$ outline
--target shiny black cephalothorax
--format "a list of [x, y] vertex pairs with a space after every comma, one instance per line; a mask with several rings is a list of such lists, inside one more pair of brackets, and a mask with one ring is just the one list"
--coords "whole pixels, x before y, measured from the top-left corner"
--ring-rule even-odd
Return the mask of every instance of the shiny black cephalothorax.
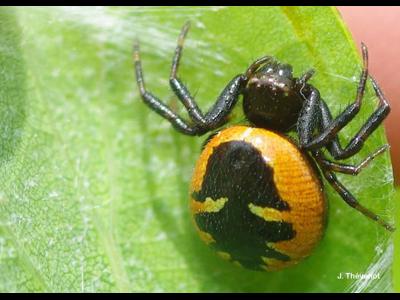
[[[364, 65], [359, 82], [355, 101], [347, 107], [337, 117], [333, 118], [327, 105], [316, 88], [307, 82], [315, 72], [311, 69], [298, 78], [293, 77], [291, 65], [280, 63], [270, 56], [265, 56], [252, 63], [245, 73], [237, 75], [231, 80], [223, 90], [213, 106], [204, 115], [186, 87], [177, 76], [178, 67], [181, 56], [184, 39], [189, 28], [189, 23], [186, 23], [182, 29], [173, 59], [170, 77], [170, 86], [187, 111], [190, 118], [189, 122], [179, 116], [145, 88], [139, 52], [139, 45], [135, 42], [134, 51], [135, 69], [138, 86], [143, 101], [154, 111], [169, 121], [177, 131], [187, 135], [202, 135], [218, 128], [225, 124], [230, 113], [241, 95], [243, 96], [243, 108], [246, 118], [252, 125], [285, 133], [289, 131], [296, 131], [298, 138], [299, 147], [311, 154], [327, 180], [350, 206], [356, 209], [369, 218], [377, 222], [388, 230], [393, 231], [394, 227], [360, 204], [356, 199], [340, 182], [334, 172], [356, 175], [373, 159], [388, 148], [388, 145], [382, 146], [356, 166], [336, 162], [328, 159], [323, 152], [325, 148], [335, 160], [346, 159], [358, 153], [369, 136], [382, 122], [390, 112], [389, 105], [376, 81], [368, 73], [368, 59], [366, 46], [362, 45], [363, 61]], [[376, 94], [379, 99], [379, 106], [345, 147], [341, 146], [338, 137], [338, 132], [348, 124], [357, 114], [360, 110], [367, 80], [370, 78]]]
[[246, 86], [243, 90], [243, 106], [244, 112], [248, 120], [258, 127], [287, 132], [295, 127], [299, 114], [305, 100], [299, 92], [305, 85], [304, 79], [294, 79], [292, 73], [292, 66], [285, 64], [281, 64], [274, 59], [268, 57], [264, 65], [257, 70], [254, 74], [250, 74]]

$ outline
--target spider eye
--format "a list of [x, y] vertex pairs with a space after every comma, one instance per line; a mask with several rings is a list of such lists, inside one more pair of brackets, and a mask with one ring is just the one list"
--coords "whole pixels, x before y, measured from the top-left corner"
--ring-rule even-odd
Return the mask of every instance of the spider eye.
[[288, 65], [283, 65], [279, 68], [278, 73], [279, 77], [292, 78], [292, 67]]
[[271, 67], [269, 67], [264, 71], [268, 74], [270, 74], [274, 72], [274, 71], [273, 67], [269, 66]]

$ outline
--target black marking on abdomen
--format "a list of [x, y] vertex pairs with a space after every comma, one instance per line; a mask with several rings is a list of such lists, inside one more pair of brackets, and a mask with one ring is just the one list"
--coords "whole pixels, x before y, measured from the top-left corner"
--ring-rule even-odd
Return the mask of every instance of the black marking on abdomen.
[[204, 202], [208, 196], [214, 200], [225, 197], [228, 199], [223, 208], [217, 212], [206, 212], [198, 213], [194, 217], [199, 229], [212, 235], [216, 242], [210, 245], [217, 250], [229, 253], [233, 261], [237, 261], [243, 266], [254, 269], [260, 269], [260, 265], [265, 265], [262, 256], [287, 261], [291, 258], [271, 248], [267, 247], [266, 243], [293, 239], [295, 235], [292, 224], [282, 221], [267, 221], [251, 212], [248, 207], [250, 203], [262, 207], [274, 208], [281, 211], [290, 210], [288, 204], [280, 198], [273, 180], [273, 169], [267, 165], [260, 152], [252, 145], [243, 141], [231, 141], [217, 145], [209, 159], [201, 190], [192, 194], [193, 199], [200, 202]]

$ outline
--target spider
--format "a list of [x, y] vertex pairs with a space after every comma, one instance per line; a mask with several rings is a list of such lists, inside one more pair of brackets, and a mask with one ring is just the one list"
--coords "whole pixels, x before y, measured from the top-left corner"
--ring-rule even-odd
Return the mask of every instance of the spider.
[[[190, 23], [186, 22], [181, 30], [173, 58], [169, 81], [170, 87], [188, 112], [190, 122], [181, 117], [145, 88], [138, 41], [134, 42], [134, 64], [137, 84], [143, 101], [151, 109], [170, 122], [178, 132], [191, 136], [200, 136], [219, 129], [228, 122], [228, 116], [242, 95], [244, 114], [251, 128], [265, 130], [257, 135], [266, 141], [275, 133], [284, 136], [291, 132], [297, 133], [298, 140], [294, 146], [304, 155], [316, 164], [327, 181], [347, 204], [389, 231], [395, 231], [394, 226], [386, 222], [379, 216], [359, 203], [349, 190], [338, 179], [335, 172], [356, 175], [378, 155], [388, 149], [388, 145], [383, 145], [357, 165], [344, 164], [338, 161], [354, 156], [361, 150], [366, 140], [390, 113], [390, 107], [377, 82], [368, 74], [368, 51], [365, 45], [361, 44], [363, 66], [354, 102], [347, 106], [337, 117], [333, 118], [327, 104], [321, 97], [319, 90], [308, 82], [315, 72], [312, 68], [298, 78], [293, 77], [292, 65], [281, 63], [271, 56], [264, 56], [254, 61], [243, 74], [236, 75], [224, 88], [212, 107], [204, 114], [187, 88], [177, 75], [185, 38], [189, 29]], [[284, 202], [281, 189], [276, 179], [268, 175], [275, 172], [277, 167], [259, 156], [264, 148], [243, 138], [249, 127], [233, 127], [213, 133], [207, 141], [192, 181], [192, 209], [199, 230], [204, 242], [218, 244], [217, 249], [221, 255], [251, 268], [279, 269], [295, 256], [291, 253], [284, 255], [271, 246], [265, 251], [265, 243], [285, 240], [289, 241], [305, 227], [298, 227], [285, 221], [284, 212], [299, 204], [296, 200]], [[345, 147], [339, 142], [338, 134], [360, 111], [368, 77], [369, 77], [380, 104]], [[256, 165], [252, 157], [260, 157], [257, 164], [261, 165], [270, 190], [266, 192], [269, 198], [277, 199], [275, 203], [263, 204], [264, 214], [261, 214], [256, 205], [246, 200], [244, 204], [236, 204], [261, 187], [252, 185], [250, 178]], [[231, 218], [240, 208], [246, 217]], [[236, 225], [240, 219], [255, 226]], [[224, 176], [219, 171], [222, 167], [228, 170]], [[253, 247], [242, 248], [245, 243], [252, 243]], [[326, 156], [324, 149], [332, 156], [333, 160]], [[251, 228], [260, 228], [256, 234]], [[262, 238], [258, 237], [260, 231], [264, 232]], [[223, 234], [220, 228], [231, 233]], [[256, 175], [253, 180], [257, 180], [262, 175]], [[276, 236], [275, 232], [280, 232], [282, 236]], [[281, 138], [278, 143], [286, 143]], [[259, 217], [265, 218], [262, 223]], [[323, 222], [321, 217], [317, 223]], [[260, 252], [253, 250], [261, 248]], [[277, 259], [280, 263], [274, 264]]]

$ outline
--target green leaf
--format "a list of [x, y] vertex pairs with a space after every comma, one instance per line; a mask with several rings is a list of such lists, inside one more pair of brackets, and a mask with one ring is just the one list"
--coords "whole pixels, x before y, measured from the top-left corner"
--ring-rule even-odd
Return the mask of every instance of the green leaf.
[[[395, 252], [394, 250], [393, 273], [393, 277], [394, 289], [396, 292], [400, 292], [400, 267], [399, 269], [400, 263], [400, 232], [398, 229], [395, 233], [394, 240], [394, 246]], [[400, 188], [396, 187], [395, 198], [395, 207], [396, 227], [399, 228], [400, 226]]]
[[[173, 106], [177, 102], [168, 86], [169, 67], [180, 27], [187, 20], [193, 21], [179, 73], [204, 110], [210, 106], [226, 83], [235, 75], [242, 72], [256, 58], [268, 54], [293, 65], [296, 76], [310, 68], [318, 70], [311, 82], [318, 88], [335, 115], [354, 99], [361, 64], [357, 48], [334, 8], [229, 7], [117, 8], [20, 7], [0, 8], [0, 291], [326, 291], [392, 291], [392, 242], [387, 232], [346, 205], [330, 187], [325, 186], [330, 203], [329, 222], [324, 239], [311, 257], [292, 269], [274, 273], [255, 272], [242, 269], [220, 259], [200, 241], [192, 225], [188, 208], [188, 184], [203, 138], [181, 136], [140, 101], [132, 66], [132, 41], [136, 36], [140, 39], [145, 79], [148, 89]], [[363, 204], [389, 220], [393, 218], [393, 185], [389, 157], [386, 152], [357, 177], [337, 175]], [[348, 141], [377, 105], [377, 100], [369, 85], [360, 115], [341, 132], [341, 138]], [[368, 141], [361, 153], [349, 161], [355, 163], [387, 141], [381, 127]], [[372, 280], [336, 279], [340, 272], [379, 274], [380, 278]], [[243, 120], [239, 104], [235, 114], [237, 120]]]

